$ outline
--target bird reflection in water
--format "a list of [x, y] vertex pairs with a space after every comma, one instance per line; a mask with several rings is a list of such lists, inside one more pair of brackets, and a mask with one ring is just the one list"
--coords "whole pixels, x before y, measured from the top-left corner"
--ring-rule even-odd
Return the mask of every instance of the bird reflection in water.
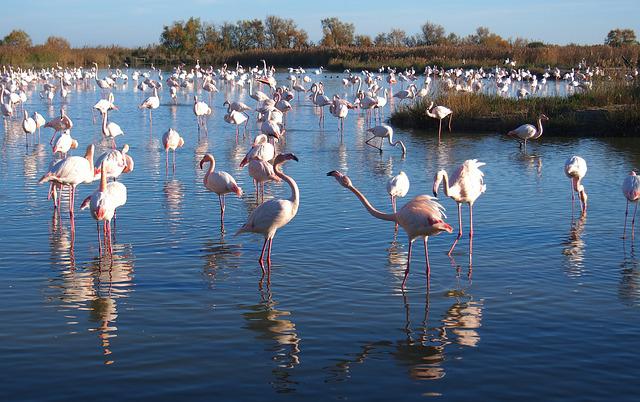
[[636, 306], [640, 305], [640, 262], [636, 256], [633, 243], [632, 242], [629, 251], [625, 243], [624, 249], [624, 257], [621, 266], [621, 274], [618, 295], [623, 304], [630, 306]]
[[205, 263], [204, 265], [203, 274], [209, 282], [211, 289], [219, 275], [226, 268], [238, 268], [239, 266], [238, 257], [242, 254], [240, 245], [234, 244], [229, 244], [225, 242], [225, 236], [222, 232], [219, 239], [207, 239], [203, 247]]
[[538, 183], [542, 176], [542, 168], [543, 164], [542, 161], [542, 157], [537, 155], [529, 155], [521, 153], [516, 154], [514, 159], [519, 163], [524, 166], [526, 173], [536, 172], [535, 173]]
[[572, 277], [581, 277], [584, 273], [584, 263], [585, 243], [582, 238], [585, 226], [586, 216], [582, 216], [577, 219], [572, 219], [570, 230], [567, 239], [562, 243], [563, 247], [562, 252], [566, 259], [566, 266], [565, 268], [567, 276]]
[[167, 215], [167, 221], [172, 232], [174, 234], [182, 218], [182, 206], [184, 195], [184, 186], [179, 180], [175, 179], [165, 181], [163, 188], [166, 200], [166, 206], [165, 210]]
[[300, 339], [297, 334], [295, 324], [290, 320], [283, 317], [288, 317], [292, 314], [288, 311], [275, 309], [278, 303], [274, 300], [269, 284], [263, 288], [261, 282], [260, 292], [261, 301], [256, 305], [245, 307], [248, 311], [242, 314], [247, 321], [246, 327], [258, 334], [256, 338], [260, 340], [275, 341], [273, 345], [265, 350], [273, 353], [272, 361], [276, 362], [276, 366], [272, 371], [275, 378], [272, 384], [278, 392], [294, 392], [297, 382], [291, 378], [292, 371], [300, 362]]
[[365, 343], [359, 352], [346, 359], [340, 361], [334, 366], [328, 368], [330, 375], [326, 382], [339, 382], [348, 380], [351, 375], [352, 366], [356, 364], [363, 364], [370, 358], [377, 360], [384, 359], [391, 354], [401, 365], [406, 366], [410, 377], [416, 380], [439, 380], [445, 376], [445, 353], [448, 346], [454, 344], [464, 347], [477, 347], [480, 340], [478, 329], [481, 325], [483, 303], [474, 301], [467, 289], [458, 288], [447, 292], [445, 296], [455, 298], [455, 303], [445, 311], [441, 320], [434, 326], [429, 326], [430, 302], [430, 292], [426, 291], [422, 320], [419, 325], [414, 326], [408, 296], [402, 292], [405, 312], [405, 324], [403, 328], [404, 337], [395, 341], [381, 341]]

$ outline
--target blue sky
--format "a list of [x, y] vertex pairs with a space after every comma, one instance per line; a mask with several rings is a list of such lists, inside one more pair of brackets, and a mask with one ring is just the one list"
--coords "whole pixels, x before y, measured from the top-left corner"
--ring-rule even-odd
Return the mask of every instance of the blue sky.
[[3, 2], [0, 18], [0, 37], [15, 29], [23, 29], [30, 35], [34, 43], [43, 43], [49, 35], [64, 36], [73, 46], [92, 45], [111, 45], [135, 46], [157, 43], [163, 26], [175, 21], [193, 16], [210, 23], [234, 22], [240, 19], [265, 18], [268, 14], [294, 19], [299, 26], [307, 31], [311, 40], [318, 41], [322, 36], [320, 22], [322, 18], [335, 16], [344, 21], [354, 23], [356, 32], [373, 36], [377, 33], [399, 28], [410, 34], [416, 33], [425, 21], [431, 21], [444, 26], [447, 32], [454, 32], [462, 36], [470, 34], [479, 26], [487, 26], [492, 31], [506, 38], [522, 37], [552, 43], [601, 44], [609, 30], [617, 27], [634, 29], [640, 35], [640, 13], [637, 0], [604, 1], [600, 0], [522, 0], [502, 1], [494, 0], [472, 1], [450, 0], [431, 1], [409, 0], [399, 1], [291, 0], [176, 0], [172, 1], [152, 0], [108, 0], [104, 2], [83, 0], [9, 0]]

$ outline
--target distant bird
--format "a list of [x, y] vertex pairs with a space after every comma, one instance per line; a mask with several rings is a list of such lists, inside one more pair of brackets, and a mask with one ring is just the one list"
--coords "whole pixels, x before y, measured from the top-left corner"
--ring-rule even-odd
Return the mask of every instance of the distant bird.
[[144, 100], [139, 106], [139, 110], [140, 109], [144, 108], [149, 110], [149, 115], [151, 125], [152, 123], [152, 110], [156, 109], [160, 106], [160, 101], [158, 95], [157, 89], [155, 86], [153, 90], [153, 95]]
[[[401, 171], [398, 175], [391, 177], [388, 181], [386, 186], [387, 192], [390, 195], [393, 212], [396, 213], [396, 201], [397, 197], [405, 197], [408, 192], [410, 187], [410, 183], [408, 177], [404, 171]], [[397, 230], [397, 222], [395, 227]]]
[[574, 191], [578, 193], [581, 205], [581, 214], [585, 216], [587, 208], [587, 195], [582, 184], [582, 180], [585, 176], [587, 172], [587, 165], [585, 160], [578, 156], [571, 156], [565, 163], [564, 169], [565, 173], [571, 180], [571, 189], [572, 209], [573, 211], [573, 203], [575, 202]]
[[277, 230], [289, 223], [297, 214], [300, 198], [298, 186], [295, 181], [280, 170], [280, 165], [288, 160], [292, 160], [299, 161], [295, 155], [290, 154], [280, 154], [276, 157], [274, 162], [275, 174], [290, 186], [292, 193], [291, 197], [287, 199], [273, 199], [263, 203], [256, 208], [251, 214], [245, 224], [237, 231], [236, 235], [249, 232], [262, 234], [265, 239], [259, 261], [264, 276], [265, 272], [263, 259], [268, 242], [267, 260], [268, 274], [270, 274], [271, 260], [271, 250], [273, 239]]
[[[382, 145], [385, 138], [387, 139], [389, 144], [392, 146], [400, 145], [402, 152], [403, 158], [406, 154], [406, 148], [403, 142], [399, 140], [394, 142], [393, 139], [393, 129], [389, 125], [384, 124], [377, 126], [368, 129], [367, 131], [373, 134], [373, 137], [365, 141], [366, 144], [378, 149], [382, 154]], [[376, 138], [380, 138], [380, 146], [375, 146], [369, 142]]]
[[546, 115], [540, 114], [537, 124], [537, 128], [530, 124], [526, 124], [522, 125], [515, 129], [508, 132], [506, 136], [516, 137], [520, 143], [520, 147], [524, 142], [524, 151], [526, 154], [526, 146], [527, 140], [537, 139], [541, 136], [543, 132], [542, 121], [548, 121], [549, 119]]
[[448, 126], [449, 132], [451, 132], [452, 110], [444, 106], [434, 106], [434, 102], [431, 102], [429, 106], [426, 111], [426, 114], [431, 117], [439, 120], [438, 140], [440, 143], [441, 137], [442, 120], [448, 116], [449, 116], [449, 122]]
[[124, 135], [123, 131], [118, 124], [112, 122], [108, 122], [108, 110], [102, 114], [102, 134], [108, 139], [110, 138], [112, 142], [112, 146], [115, 150], [116, 147], [115, 138], [120, 135]]
[[38, 130], [38, 137], [40, 137], [40, 131], [41, 127], [45, 126], [46, 122], [46, 121], [42, 115], [37, 112], [32, 113], [32, 117], [36, 123], [36, 126]]
[[26, 109], [23, 109], [24, 119], [23, 117], [22, 127], [25, 134], [25, 140], [27, 148], [29, 144], [29, 140], [28, 136], [29, 134], [33, 135], [36, 131], [37, 127], [36, 123], [34, 119], [30, 117]]
[[640, 176], [637, 176], [636, 171], [631, 171], [625, 178], [622, 185], [622, 191], [627, 200], [625, 214], [625, 220], [624, 224], [623, 239], [626, 235], [626, 229], [627, 219], [629, 207], [629, 202], [635, 203], [635, 207], [633, 216], [632, 220], [631, 231], [632, 240], [634, 237], [634, 230], [635, 218], [637, 210], [638, 202], [640, 199]]
[[208, 131], [207, 126], [206, 117], [212, 114], [212, 110], [207, 103], [202, 101], [198, 101], [198, 97], [194, 95], [194, 100], [193, 111], [197, 119], [198, 127], [198, 131], [203, 126], [207, 132]]
[[337, 171], [330, 171], [326, 176], [332, 176], [337, 180], [339, 184], [353, 192], [371, 215], [378, 219], [389, 221], [399, 224], [407, 234], [409, 239], [409, 244], [407, 264], [402, 285], [403, 290], [409, 273], [413, 242], [418, 238], [423, 238], [424, 242], [426, 262], [426, 270], [427, 278], [430, 278], [430, 268], [427, 243], [428, 237], [436, 235], [444, 231], [450, 233], [452, 232], [452, 227], [442, 220], [447, 217], [443, 214], [444, 208], [433, 198], [427, 195], [418, 195], [406, 204], [396, 213], [384, 213], [374, 208], [367, 199], [358, 189], [354, 187], [349, 177]]
[[447, 255], [451, 255], [457, 243], [462, 236], [462, 214], [461, 207], [463, 202], [469, 204], [469, 220], [470, 224], [469, 239], [469, 258], [471, 263], [472, 250], [473, 228], [473, 206], [477, 198], [486, 191], [486, 185], [484, 184], [483, 173], [479, 168], [485, 164], [475, 159], [466, 160], [454, 173], [450, 181], [446, 170], [439, 170], [434, 178], [433, 191], [434, 196], [437, 196], [437, 192], [442, 181], [445, 194], [456, 202], [458, 210], [459, 231], [457, 236]]
[[229, 193], [234, 193], [239, 197], [241, 197], [243, 193], [241, 188], [237, 184], [234, 178], [228, 173], [224, 171], [215, 171], [215, 159], [210, 153], [204, 155], [200, 162], [200, 168], [203, 168], [204, 163], [208, 162], [210, 163], [209, 168], [205, 174], [203, 181], [205, 188], [217, 194], [220, 202], [220, 213], [221, 229], [224, 233], [224, 230], [225, 195]]
[[244, 124], [245, 131], [248, 123], [248, 117], [243, 113], [235, 110], [231, 110], [226, 114], [224, 115], [223, 120], [228, 123], [235, 125], [236, 129], [236, 143], [239, 135], [239, 126]]
[[111, 231], [111, 220], [115, 218], [116, 209], [126, 204], [127, 198], [127, 190], [125, 185], [119, 182], [112, 182], [107, 184], [106, 168], [101, 167], [101, 175], [99, 187], [91, 195], [84, 199], [81, 205], [82, 211], [89, 206], [92, 217], [97, 221], [98, 244], [100, 255], [102, 252], [99, 222], [103, 221], [105, 248], [109, 248], [109, 253], [112, 254]]
[[65, 130], [57, 135], [53, 142], [52, 149], [53, 154], [60, 153], [65, 159], [70, 149], [75, 149], [79, 146], [77, 140], [73, 139], [70, 134], [70, 130]]
[[50, 170], [41, 177], [38, 183], [52, 182], [61, 186], [70, 186], [69, 199], [69, 208], [70, 216], [73, 220], [74, 214], [75, 191], [78, 184], [85, 183], [92, 183], [94, 176], [93, 169], [94, 144], [88, 146], [84, 157], [76, 156], [70, 156], [63, 159], [50, 168]]
[[175, 155], [176, 149], [184, 145], [184, 140], [177, 131], [171, 128], [163, 134], [162, 141], [166, 154], [166, 170], [168, 173], [168, 154], [169, 150], [173, 150], [173, 170], [175, 173], [175, 165], [176, 167], [175, 159]]

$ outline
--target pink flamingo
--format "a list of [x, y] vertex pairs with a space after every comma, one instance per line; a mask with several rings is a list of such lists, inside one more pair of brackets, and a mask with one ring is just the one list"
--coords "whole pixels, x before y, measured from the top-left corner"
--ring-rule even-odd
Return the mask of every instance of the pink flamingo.
[[571, 180], [572, 212], [573, 210], [573, 204], [575, 200], [574, 191], [578, 193], [581, 204], [581, 214], [586, 216], [587, 204], [587, 195], [582, 184], [582, 180], [586, 174], [587, 170], [587, 165], [585, 160], [578, 156], [571, 156], [565, 163], [564, 169], [566, 174]]
[[635, 207], [632, 221], [631, 230], [632, 234], [631, 235], [633, 240], [634, 236], [634, 230], [635, 218], [637, 210], [638, 202], [640, 199], [640, 178], [635, 171], [631, 171], [628, 176], [624, 179], [622, 187], [622, 191], [627, 200], [625, 215], [625, 221], [624, 225], [623, 238], [625, 238], [626, 234], [626, 226], [629, 207], [629, 202], [635, 203]]
[[166, 154], [166, 170], [168, 173], [168, 154], [169, 150], [173, 150], [173, 170], [175, 173], [175, 165], [176, 167], [175, 159], [175, 155], [176, 149], [184, 145], [184, 140], [177, 131], [171, 128], [163, 134], [162, 140], [163, 144]]
[[220, 202], [220, 211], [221, 229], [224, 233], [225, 196], [229, 193], [234, 193], [239, 197], [241, 197], [243, 193], [241, 188], [237, 184], [234, 178], [228, 173], [224, 171], [214, 171], [215, 167], [215, 160], [212, 154], [206, 153], [200, 162], [200, 168], [203, 168], [204, 163], [209, 162], [210, 164], [208, 169], [204, 177], [203, 181], [205, 188], [217, 194]]
[[442, 220], [447, 217], [443, 214], [444, 208], [433, 198], [427, 195], [418, 195], [406, 204], [396, 213], [384, 213], [374, 208], [367, 199], [358, 189], [354, 187], [349, 177], [337, 171], [330, 171], [326, 176], [332, 176], [337, 180], [339, 184], [353, 192], [372, 216], [379, 219], [396, 223], [400, 225], [407, 234], [409, 238], [409, 244], [407, 265], [402, 284], [403, 290], [409, 273], [413, 242], [418, 238], [422, 237], [424, 241], [427, 279], [430, 277], [430, 268], [427, 242], [429, 236], [434, 236], [444, 231], [445, 232], [452, 233], [452, 227]]
[[290, 186], [292, 193], [291, 197], [287, 199], [272, 199], [260, 205], [252, 212], [247, 221], [236, 233], [235, 235], [248, 232], [262, 234], [265, 239], [259, 261], [264, 276], [265, 272], [263, 259], [268, 242], [267, 262], [269, 282], [271, 263], [271, 251], [273, 239], [277, 230], [281, 228], [291, 221], [297, 214], [299, 203], [299, 190], [295, 181], [290, 177], [284, 174], [278, 167], [287, 160], [299, 160], [294, 154], [279, 154], [274, 160], [275, 173], [280, 179], [285, 181]]
[[[437, 196], [437, 192], [441, 182], [444, 181], [443, 186], [445, 195], [451, 198], [457, 203], [458, 211], [459, 231], [455, 240], [447, 255], [451, 255], [457, 243], [462, 236], [462, 217], [461, 206], [463, 202], [469, 204], [469, 218], [470, 222], [469, 243], [469, 260], [471, 264], [473, 231], [473, 205], [478, 197], [487, 190], [483, 180], [484, 173], [478, 169], [485, 164], [475, 159], [471, 159], [465, 161], [454, 173], [450, 181], [446, 171], [442, 170], [438, 171], [434, 179], [433, 190], [434, 196]], [[451, 181], [452, 185], [448, 185]]]

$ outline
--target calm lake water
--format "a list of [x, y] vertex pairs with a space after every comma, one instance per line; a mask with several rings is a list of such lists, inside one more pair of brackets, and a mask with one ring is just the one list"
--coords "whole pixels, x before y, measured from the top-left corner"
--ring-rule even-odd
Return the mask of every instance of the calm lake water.
[[[121, 179], [129, 189], [128, 203], [119, 209], [113, 257], [99, 256], [94, 221], [87, 211], [77, 211], [75, 239], [71, 235], [65, 201], [61, 219], [55, 219], [46, 186], [36, 184], [50, 163], [49, 130], [43, 131], [40, 145], [26, 149], [20, 119], [8, 121], [0, 133], [0, 317], [0, 370], [3, 374], [0, 396], [3, 400], [112, 400], [205, 399], [238, 400], [421, 400], [433, 398], [456, 400], [634, 400], [640, 390], [637, 335], [640, 331], [640, 245], [621, 239], [625, 200], [619, 187], [628, 170], [639, 165], [640, 141], [544, 137], [528, 146], [529, 157], [521, 154], [516, 143], [497, 133], [443, 133], [443, 144], [437, 144], [436, 124], [422, 132], [394, 131], [407, 146], [407, 157], [386, 145], [382, 154], [367, 146], [364, 117], [350, 110], [342, 142], [335, 119], [327, 114], [324, 129], [318, 129], [317, 114], [308, 102], [295, 103], [287, 118], [287, 138], [282, 149], [297, 154], [300, 162], [289, 161], [283, 169], [297, 181], [302, 196], [299, 213], [274, 239], [271, 286], [260, 286], [259, 256], [263, 238], [257, 235], [232, 236], [255, 207], [251, 177], [238, 166], [258, 128], [250, 123], [248, 135], [235, 144], [235, 127], [223, 122], [225, 90], [213, 97], [208, 136], [199, 137], [192, 109], [192, 92], [183, 91], [174, 107], [165, 88], [151, 128], [146, 114], [136, 106], [150, 94], [137, 91], [133, 82], [113, 90], [120, 110], [109, 115], [126, 133], [117, 144], [128, 143], [136, 163], [134, 172]], [[401, 230], [396, 237], [392, 224], [371, 218], [355, 197], [325, 173], [336, 168], [346, 173], [378, 209], [391, 210], [385, 184], [389, 176], [405, 170], [411, 181], [410, 197], [430, 193], [435, 172], [442, 167], [450, 172], [470, 157], [483, 161], [487, 190], [476, 202], [473, 271], [468, 267], [467, 208], [463, 208], [465, 235], [451, 259], [445, 255], [456, 234], [443, 234], [430, 239], [431, 281], [427, 290], [422, 246], [417, 242], [406, 292], [399, 290], [407, 257], [407, 239]], [[77, 155], [91, 142], [98, 144], [98, 154], [108, 147], [89, 109], [101, 97], [91, 81], [90, 90], [73, 88], [65, 108], [76, 124], [71, 134], [81, 142]], [[198, 162], [206, 151], [215, 155], [218, 169], [231, 173], [245, 190], [243, 198], [227, 197], [226, 234], [220, 233], [217, 197], [204, 189]], [[589, 196], [588, 217], [579, 219], [577, 204], [572, 217], [569, 181], [563, 173], [564, 160], [575, 153], [585, 158], [589, 169], [584, 183]], [[171, 126], [185, 137], [185, 146], [177, 152], [177, 172], [166, 176], [161, 136]], [[51, 118], [59, 113], [59, 101], [48, 107], [32, 89], [26, 108]], [[337, 74], [325, 75], [326, 94], [345, 93]], [[267, 197], [290, 197], [287, 184], [267, 185]], [[457, 226], [456, 206], [452, 200], [441, 196], [450, 224]], [[256, 104], [243, 89], [228, 91], [228, 98]], [[78, 189], [76, 208], [97, 186], [82, 185]]]

